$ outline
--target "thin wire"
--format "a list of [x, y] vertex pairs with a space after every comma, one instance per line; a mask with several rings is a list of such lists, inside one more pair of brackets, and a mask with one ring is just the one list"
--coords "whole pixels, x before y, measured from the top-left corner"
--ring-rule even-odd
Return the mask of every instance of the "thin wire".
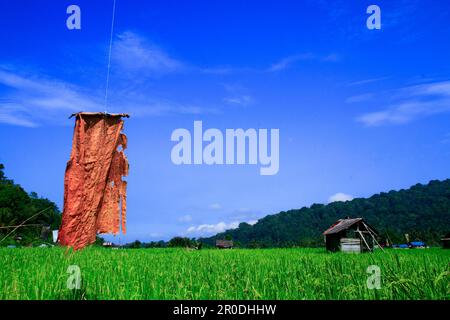
[[43, 224], [24, 224], [22, 225], [18, 225], [4, 226], [0, 227], [0, 229], [8, 229], [18, 227], [22, 227], [37, 226], [43, 226]]
[[115, 14], [116, 0], [114, 0], [113, 3], [112, 19], [111, 26], [110, 38], [109, 51], [108, 64], [106, 81], [105, 96], [105, 102], [104, 100], [105, 108], [105, 115], [107, 112], [107, 103], [108, 95], [109, 79], [110, 75], [111, 55], [112, 50], [113, 34], [114, 28]]
[[0, 240], [0, 244], [2, 242], [9, 236], [16, 231], [19, 227], [23, 225], [28, 221], [32, 219], [40, 214], [45, 211], [53, 207], [51, 206], [48, 207], [42, 210], [25, 220], [20, 224], [17, 226], [9, 233], [3, 238]]

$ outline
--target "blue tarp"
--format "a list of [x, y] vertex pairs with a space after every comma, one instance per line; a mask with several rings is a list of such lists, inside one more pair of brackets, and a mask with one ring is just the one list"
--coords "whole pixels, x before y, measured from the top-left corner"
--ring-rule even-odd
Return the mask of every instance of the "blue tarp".
[[395, 244], [391, 246], [394, 248], [400, 248], [404, 249], [418, 247], [424, 247], [427, 245], [423, 242], [419, 241], [415, 241], [407, 244]]

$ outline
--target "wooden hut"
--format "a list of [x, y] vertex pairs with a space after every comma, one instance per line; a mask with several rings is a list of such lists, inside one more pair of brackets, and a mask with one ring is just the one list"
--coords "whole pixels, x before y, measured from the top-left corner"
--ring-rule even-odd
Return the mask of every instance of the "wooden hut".
[[446, 249], [450, 249], [450, 233], [447, 233], [444, 238], [441, 239], [442, 247], [442, 248]]
[[341, 251], [346, 252], [359, 253], [373, 250], [376, 245], [380, 246], [376, 239], [378, 233], [361, 218], [347, 218], [345, 219], [340, 219], [326, 230], [323, 234], [325, 238], [326, 249], [332, 252]]
[[231, 240], [216, 240], [216, 248], [223, 249], [232, 249], [233, 247], [233, 241]]

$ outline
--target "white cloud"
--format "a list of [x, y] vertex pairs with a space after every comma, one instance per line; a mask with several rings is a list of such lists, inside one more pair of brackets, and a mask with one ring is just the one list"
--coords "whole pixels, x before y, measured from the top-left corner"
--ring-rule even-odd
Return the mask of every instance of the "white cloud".
[[249, 90], [243, 86], [238, 84], [224, 84], [223, 86], [226, 92], [227, 92], [227, 96], [223, 99], [224, 102], [230, 105], [245, 107], [250, 105], [254, 103], [254, 99], [253, 98], [248, 92]]
[[294, 64], [299, 61], [304, 60], [309, 60], [314, 59], [314, 55], [310, 53], [303, 53], [305, 54], [300, 54], [286, 57], [274, 64], [268, 69], [268, 71], [273, 72], [280, 71], [286, 69]]
[[340, 61], [341, 57], [337, 54], [333, 53], [331, 54], [330, 54], [322, 58], [322, 61], [329, 62], [336, 62]]
[[420, 96], [427, 95], [450, 96], [450, 81], [440, 81], [442, 82], [437, 82], [433, 83], [425, 84], [418, 85], [407, 88], [405, 88], [405, 92], [406, 91], [413, 95]]
[[233, 73], [234, 72], [238, 70], [233, 68], [227, 67], [213, 67], [211, 68], [206, 68], [200, 69], [201, 72], [206, 74], [219, 75], [225, 75]]
[[214, 203], [209, 205], [209, 209], [216, 210], [218, 210], [222, 209], [222, 205], [218, 203]]
[[352, 196], [344, 193], [337, 193], [329, 197], [328, 202], [329, 203], [343, 201], [343, 202], [352, 200], [353, 198]]
[[142, 117], [180, 114], [181, 115], [219, 114], [220, 110], [216, 108], [209, 108], [197, 105], [177, 103], [177, 102], [165, 99], [156, 99], [146, 94], [143, 95], [134, 93], [126, 90], [122, 90], [115, 93], [113, 97], [117, 97], [112, 105], [120, 107], [121, 112], [127, 112], [133, 115], [133, 117]]
[[209, 235], [223, 232], [227, 230], [234, 229], [235, 229], [239, 226], [239, 222], [235, 221], [230, 223], [220, 222], [216, 224], [203, 224], [196, 226], [192, 226], [187, 229], [187, 233], [189, 234], [204, 235]]
[[311, 53], [302, 53], [304, 54], [299, 54], [286, 57], [280, 60], [266, 70], [270, 72], [274, 72], [281, 71], [287, 69], [295, 64], [300, 61], [312, 60], [326, 62], [336, 62], [340, 60], [340, 55], [333, 53], [325, 56], [321, 56], [315, 55]]
[[355, 86], [364, 85], [368, 84], [385, 80], [389, 79], [389, 77], [380, 77], [376, 78], [371, 78], [360, 80], [354, 81], [347, 84], [349, 86]]
[[251, 96], [247, 95], [241, 95], [243, 96], [228, 97], [224, 99], [224, 103], [225, 102], [229, 104], [241, 106], [247, 106], [253, 103], [253, 99]]
[[399, 90], [396, 98], [398, 101], [381, 110], [367, 113], [357, 117], [357, 120], [367, 126], [379, 126], [389, 124], [404, 124], [423, 117], [450, 112], [450, 81], [444, 81], [435, 83], [423, 84], [405, 88]]
[[0, 85], [7, 87], [7, 92], [4, 93], [5, 99], [0, 100], [0, 122], [22, 126], [33, 127], [38, 126], [42, 120], [51, 120], [56, 118], [60, 118], [66, 119], [71, 113], [81, 111], [82, 108], [85, 111], [102, 110], [103, 106], [91, 95], [84, 93], [81, 88], [62, 81], [42, 77], [28, 76], [21, 75], [7, 70], [0, 69]]
[[369, 100], [373, 97], [373, 94], [371, 93], [366, 93], [364, 94], [356, 95], [348, 97], [345, 101], [347, 103], [356, 103], [363, 102]]
[[113, 52], [113, 60], [122, 70], [135, 73], [139, 73], [141, 75], [155, 75], [172, 72], [178, 70], [183, 67], [183, 63], [171, 57], [161, 49], [144, 38], [133, 32], [128, 31], [122, 33], [117, 36], [118, 40], [114, 41]]
[[5, 123], [13, 125], [28, 127], [37, 127], [37, 124], [31, 120], [25, 118], [21, 115], [17, 115], [19, 110], [21, 109], [20, 106], [3, 102], [4, 103], [0, 102], [0, 123]]
[[433, 102], [413, 101], [409, 101], [393, 105], [392, 105], [386, 109], [380, 111], [372, 112], [359, 116], [357, 120], [367, 126], [379, 126], [389, 124], [404, 124], [412, 121], [418, 118], [443, 113], [450, 112], [450, 99], [445, 99]]
[[178, 218], [178, 221], [184, 223], [192, 221], [192, 216], [188, 214], [183, 216], [182, 216]]
[[250, 224], [251, 224], [256, 221], [260, 218], [266, 215], [263, 211], [262, 211], [245, 207], [242, 207], [227, 214], [227, 219], [228, 219], [232, 221], [245, 221]]
[[92, 97], [82, 93], [81, 88], [63, 81], [52, 79], [48, 79], [44, 77], [28, 77], [4, 70], [0, 70], [0, 84], [3, 84], [22, 96], [21, 100], [27, 104], [39, 109], [51, 110], [62, 110], [75, 111], [79, 110], [81, 105], [86, 110], [92, 110], [100, 107], [99, 103], [93, 101]]
[[[196, 226], [192, 226], [187, 229], [186, 233], [189, 234], [193, 235], [202, 236], [215, 235], [215, 234], [224, 232], [227, 230], [235, 229], [239, 227], [240, 222], [239, 221], [235, 221], [228, 223], [226, 223], [222, 221], [216, 224], [203, 224]], [[259, 221], [255, 219], [256, 220], [250, 220], [245, 222], [249, 224], [252, 225], [256, 224]]]
[[[31, 75], [0, 68], [0, 86], [5, 87], [3, 97], [0, 101], [0, 123], [29, 127], [36, 127], [43, 123], [69, 123], [62, 121], [67, 119], [70, 114], [81, 111], [101, 111], [105, 110], [104, 101], [104, 92], [88, 90], [59, 79], [49, 78], [43, 75]], [[118, 88], [109, 94], [108, 112], [127, 112], [137, 117], [179, 114], [192, 114], [219, 113], [219, 109], [202, 107], [197, 105], [183, 104], [164, 99], [157, 99], [127, 88]]]

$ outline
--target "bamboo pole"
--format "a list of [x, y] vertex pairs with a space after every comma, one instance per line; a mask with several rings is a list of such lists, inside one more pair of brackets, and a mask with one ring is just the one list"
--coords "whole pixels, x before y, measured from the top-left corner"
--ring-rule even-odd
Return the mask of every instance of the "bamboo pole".
[[373, 239], [377, 244], [380, 249], [384, 252], [384, 250], [378, 242], [373, 234], [374, 232], [370, 227], [363, 222], [362, 222], [363, 224], [369, 232], [369, 233], [372, 237]]
[[16, 231], [19, 227], [23, 226], [26, 222], [37, 216], [43, 212], [53, 207], [54, 206], [50, 206], [40, 211], [34, 215], [27, 219], [17, 226], [9, 233], [3, 238], [0, 240], [0, 244], [2, 242], [9, 236]]
[[44, 226], [41, 224], [25, 224], [21, 225], [17, 225], [7, 226], [0, 227], [0, 229], [7, 229], [17, 227], [17, 228], [20, 227], [36, 226]]

